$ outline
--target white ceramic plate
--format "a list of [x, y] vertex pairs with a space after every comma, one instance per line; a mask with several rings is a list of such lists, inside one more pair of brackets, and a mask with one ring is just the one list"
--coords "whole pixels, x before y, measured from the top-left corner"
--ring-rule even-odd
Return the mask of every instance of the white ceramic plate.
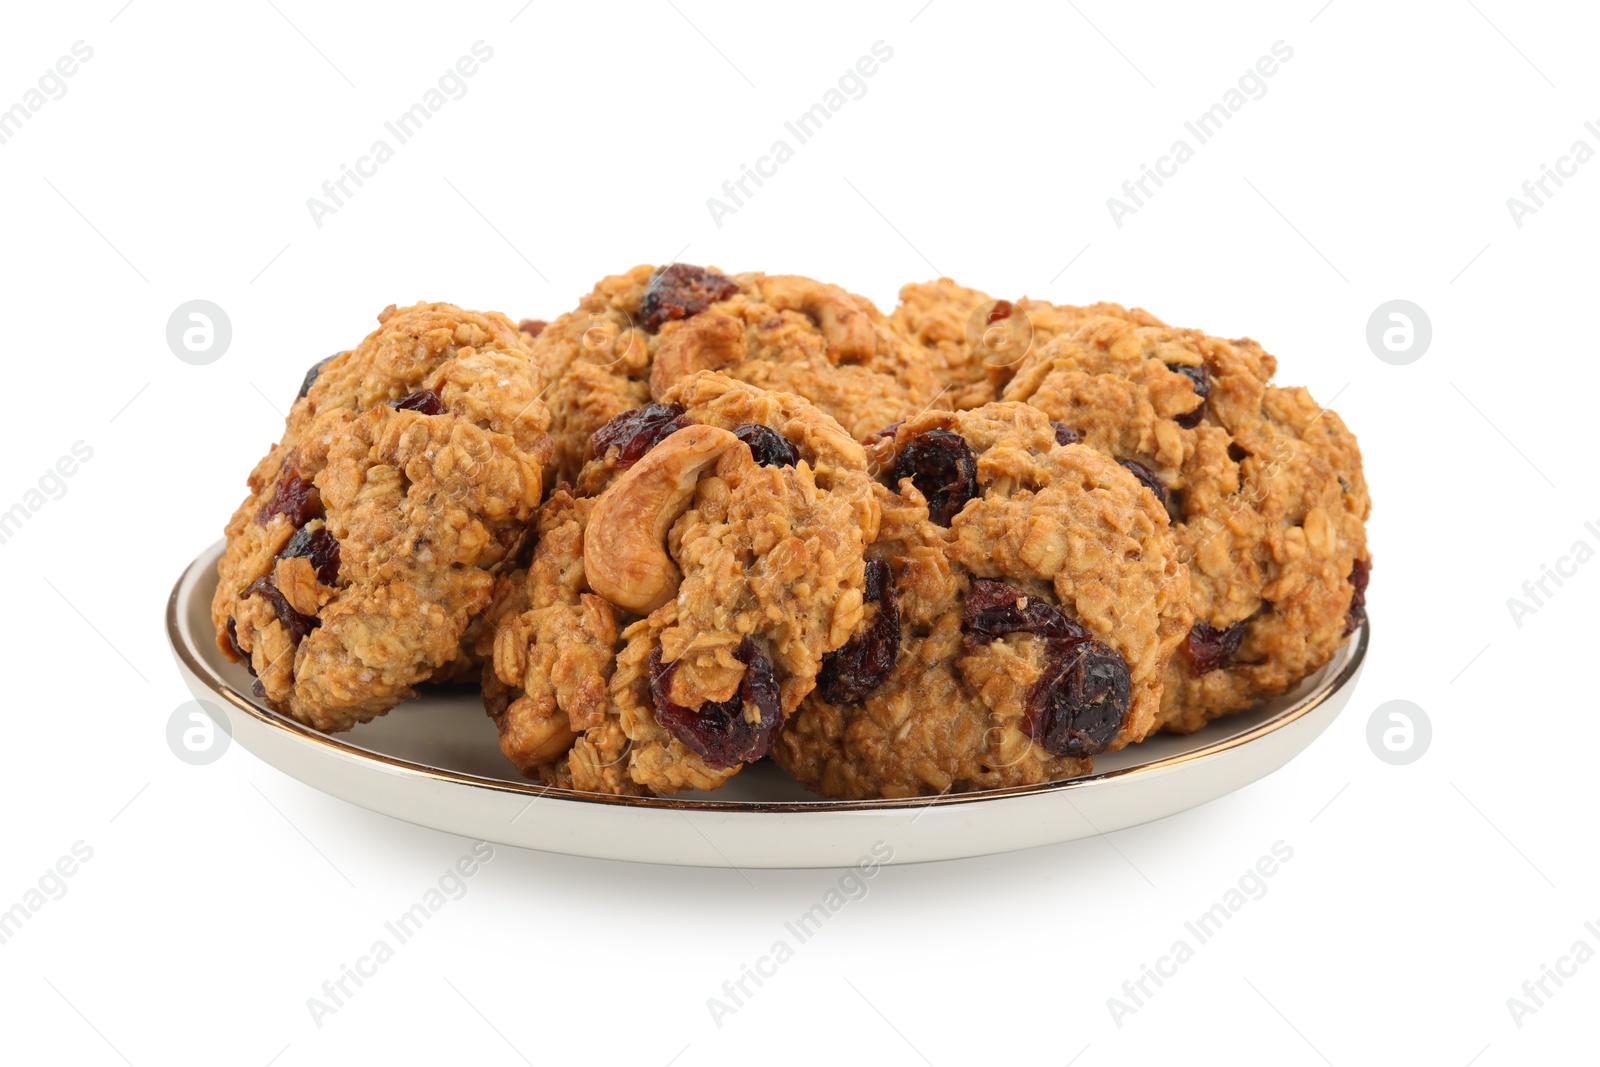
[[192, 562], [175, 585], [167, 610], [166, 629], [180, 670], [196, 698], [218, 710], [234, 740], [265, 761], [314, 788], [371, 810], [429, 827], [482, 840], [580, 856], [693, 866], [772, 867], [844, 867], [870, 857], [878, 862], [919, 862], [991, 854], [1083, 838], [1155, 820], [1216, 799], [1283, 766], [1323, 731], [1349, 699], [1364, 659], [1371, 627], [1363, 624], [1328, 665], [1289, 694], [1188, 736], [1162, 735], [1097, 760], [1094, 775], [1032, 787], [896, 801], [839, 802], [811, 795], [768, 763], [752, 765], [715, 793], [687, 793], [668, 798], [616, 797], [549, 789], [521, 778], [498, 752], [496, 733], [475, 690], [465, 687], [438, 688], [349, 733], [328, 736], [262, 707], [249, 696], [251, 680], [242, 666], [228, 662], [215, 645], [209, 611], [221, 541]]

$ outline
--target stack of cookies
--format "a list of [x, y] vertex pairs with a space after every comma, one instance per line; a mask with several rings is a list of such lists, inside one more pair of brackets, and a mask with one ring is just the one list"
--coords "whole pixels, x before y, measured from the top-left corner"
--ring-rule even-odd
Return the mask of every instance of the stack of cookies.
[[557, 787], [615, 795], [710, 790], [766, 756], [814, 791], [838, 799], [896, 798], [1030, 784], [1087, 774], [1095, 757], [1165, 730], [1187, 732], [1288, 689], [1325, 664], [1364, 617], [1368, 497], [1355, 438], [1302, 389], [1272, 384], [1276, 361], [1256, 344], [1168, 326], [1140, 308], [1000, 300], [945, 280], [905, 287], [893, 315], [838, 287], [798, 276], [740, 275], [676, 263], [605, 278], [573, 310], [548, 323], [430, 303], [383, 311], [374, 334], [310, 369], [278, 442], [250, 475], [250, 494], [230, 522], [212, 610], [220, 648], [252, 671], [257, 699], [300, 722], [331, 732], [373, 719], [432, 683], [478, 681], [503, 753], [525, 775]]

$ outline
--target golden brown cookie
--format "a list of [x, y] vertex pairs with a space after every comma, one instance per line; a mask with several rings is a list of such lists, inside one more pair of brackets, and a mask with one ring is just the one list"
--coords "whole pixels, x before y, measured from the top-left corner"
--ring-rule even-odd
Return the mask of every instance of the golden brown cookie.
[[1357, 442], [1334, 412], [1321, 409], [1304, 390], [1269, 385], [1277, 361], [1249, 339], [1229, 341], [1186, 330], [1100, 318], [1045, 346], [1025, 360], [1006, 390], [1005, 397], [1034, 405], [1093, 447], [1125, 464], [1166, 501], [1190, 575], [1195, 627], [1171, 666], [1163, 716], [1166, 727], [1186, 732], [1225, 712], [1239, 710], [1288, 687], [1326, 663], [1362, 614], [1369, 562], [1363, 525], [1370, 508]]
[[860, 438], [929, 403], [938, 389], [924, 353], [893, 330], [871, 302], [832, 285], [797, 276], [752, 273], [729, 276], [683, 263], [659, 268], [644, 266], [602, 280], [576, 309], [537, 329], [533, 347], [551, 385], [546, 398], [553, 414], [557, 478], [573, 482], [588, 456], [585, 450], [590, 434], [621, 412], [660, 398], [671, 386], [699, 370], [714, 370], [761, 387], [800, 395], [839, 421], [852, 436]]
[[884, 512], [878, 539], [869, 550], [866, 617], [852, 641], [828, 659], [816, 689], [786, 725], [772, 757], [801, 782], [833, 798], [902, 797], [1037, 783], [1086, 773], [1095, 754], [1143, 738], [1156, 724], [1167, 660], [1189, 629], [1188, 588], [1163, 508], [1129, 472], [1090, 448], [1061, 444], [1048, 418], [1024, 404], [992, 404], [961, 413], [928, 412], [896, 428], [886, 485], [875, 485]]
[[713, 372], [701, 372], [666, 390], [659, 403], [623, 412], [598, 429], [576, 495], [559, 489], [541, 509], [537, 544], [521, 595], [527, 608], [499, 629], [485, 683], [487, 704], [500, 729], [502, 749], [524, 774], [576, 789], [612, 793], [715, 788], [768, 750], [778, 726], [813, 687], [824, 656], [851, 637], [862, 617], [865, 546], [876, 536], [879, 514], [861, 447], [830, 418], [796, 395], [764, 390]]
[[[583, 533], [595, 500], [574, 498], [566, 489], [557, 489], [540, 509], [534, 526], [537, 540], [529, 567], [500, 577], [485, 620], [493, 634], [483, 674], [484, 703], [499, 731], [501, 750], [522, 772], [554, 786], [572, 787], [566, 756], [581, 733], [601, 727], [610, 704], [608, 686], [618, 645], [619, 619], [628, 616], [588, 590], [583, 575]], [[605, 777], [607, 793], [639, 793], [616, 758], [624, 750], [620, 736], [617, 750], [591, 768], [591, 778]], [[587, 748], [600, 751], [606, 744], [597, 735]]]
[[458, 658], [469, 621], [487, 606], [495, 573], [517, 552], [541, 493], [541, 472], [551, 450], [538, 374], [525, 341], [505, 316], [421, 302], [398, 312], [392, 306], [379, 316], [380, 327], [357, 346], [311, 368], [286, 420], [284, 434], [250, 474], [250, 494], [230, 521], [212, 610], [219, 646], [257, 674], [256, 692], [272, 706], [322, 730], [341, 730], [382, 714]]
[[1005, 385], [1023, 359], [1058, 335], [1077, 329], [1087, 318], [1104, 315], [1123, 318], [1141, 325], [1160, 326], [1162, 322], [1140, 308], [1128, 309], [1113, 303], [1098, 303], [1082, 307], [1054, 304], [1025, 297], [1015, 301], [994, 298], [978, 290], [966, 288], [945, 277], [932, 282], [907, 284], [900, 290], [898, 305], [888, 319], [893, 328], [926, 350], [942, 392], [935, 406], [962, 411], [999, 399]]

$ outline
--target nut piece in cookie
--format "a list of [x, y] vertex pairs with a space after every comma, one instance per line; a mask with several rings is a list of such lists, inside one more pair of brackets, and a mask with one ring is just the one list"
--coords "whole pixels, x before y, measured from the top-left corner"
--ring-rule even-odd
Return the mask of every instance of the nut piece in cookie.
[[551, 451], [540, 379], [523, 335], [503, 316], [438, 303], [380, 314], [380, 327], [355, 348], [314, 365], [287, 417], [283, 435], [249, 476], [250, 493], [229, 523], [212, 612], [220, 648], [256, 674], [256, 693], [271, 706], [322, 730], [340, 730], [382, 714], [438, 675], [458, 672], [470, 621], [487, 607], [496, 575], [516, 555], [541, 494], [542, 471]]
[[815, 686], [826, 655], [849, 641], [862, 621], [866, 547], [876, 535], [880, 513], [862, 449], [835, 421], [796, 395], [763, 390], [714, 372], [701, 372], [671, 387], [656, 403], [620, 413], [593, 433], [592, 457], [572, 489], [558, 489], [539, 512], [539, 536], [522, 590], [510, 590], [484, 687], [488, 706], [500, 729], [502, 748], [524, 774], [575, 789], [609, 793], [664, 793], [718, 787], [747, 763], [765, 756], [782, 722]]
[[1023, 404], [991, 404], [962, 413], [929, 412], [904, 422], [889, 438], [894, 455], [875, 491], [884, 511], [878, 538], [868, 551], [866, 610], [855, 635], [825, 661], [818, 687], [784, 725], [772, 757], [802, 783], [834, 799], [902, 797], [1030, 784], [1087, 773], [1094, 755], [1141, 739], [1156, 726], [1166, 665], [1190, 626], [1186, 568], [1178, 561], [1167, 515], [1129, 472], [1091, 449], [1060, 441], [1045, 415]]
[[713, 269], [677, 263], [660, 268], [644, 266], [602, 280], [573, 310], [544, 326], [531, 343], [551, 388], [545, 396], [552, 410], [556, 479], [574, 483], [588, 458], [591, 435], [617, 415], [661, 400], [674, 385], [699, 372], [713, 370], [763, 388], [798, 394], [837, 420], [856, 439], [932, 402], [939, 389], [924, 351], [894, 330], [871, 302], [833, 285], [794, 275], [723, 274]]
[[[587, 589], [583, 568], [583, 534], [595, 500], [574, 498], [564, 489], [557, 489], [538, 511], [533, 531], [537, 539], [529, 567], [503, 575], [497, 580], [493, 603], [486, 613], [492, 645], [482, 676], [486, 708], [498, 728], [502, 752], [522, 773], [551, 785], [572, 786], [565, 758], [584, 731], [602, 724], [609, 704], [608, 684], [614, 662], [622, 613]], [[615, 751], [596, 757], [595, 777], [610, 773], [608, 793], [638, 792], [617, 761], [626, 751], [621, 743]]]
[[1006, 388], [1006, 399], [1025, 401], [1134, 473], [1170, 513], [1183, 557], [1189, 566], [1194, 627], [1171, 665], [1163, 710], [1163, 725], [1184, 732], [1285, 690], [1327, 662], [1362, 613], [1369, 562], [1364, 526], [1370, 505], [1357, 442], [1334, 412], [1321, 409], [1305, 390], [1270, 385], [1277, 361], [1249, 339], [1227, 341], [1192, 330], [1146, 326], [1100, 317], [1030, 354]]
[[1003, 388], [1024, 358], [1062, 333], [1071, 332], [1092, 316], [1113, 316], [1150, 327], [1163, 324], [1141, 308], [1128, 309], [1110, 302], [1079, 307], [1029, 299], [995, 299], [982, 292], [961, 286], [947, 277], [932, 282], [907, 284], [900, 290], [898, 305], [888, 319], [892, 328], [925, 350], [943, 391], [938, 404], [954, 410], [966, 410], [999, 399]]

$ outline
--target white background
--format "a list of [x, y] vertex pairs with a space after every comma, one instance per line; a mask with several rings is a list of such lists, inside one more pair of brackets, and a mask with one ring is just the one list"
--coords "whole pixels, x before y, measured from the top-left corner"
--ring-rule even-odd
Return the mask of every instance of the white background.
[[[0, 151], [7, 384], [1, 511], [81, 440], [94, 454], [0, 551], [8, 693], [0, 909], [18, 901], [80, 840], [94, 855], [0, 952], [0, 1042], [12, 1062], [261, 1064], [389, 1062], [719, 1064], [841, 1062], [1496, 1064], [1591, 1061], [1600, 961], [1587, 965], [1519, 1028], [1505, 1002], [1600, 920], [1593, 836], [1596, 561], [1516, 626], [1505, 602], [1600, 522], [1593, 477], [1599, 376], [1592, 318], [1600, 160], [1587, 164], [1518, 228], [1505, 202], [1600, 119], [1593, 10], [1501, 0], [1197, 5], [879, 3], [389, 4], [368, 9], [286, 1], [13, 4], [0, 43], [0, 107], [9, 106], [80, 39], [94, 54]], [[1142, 304], [1171, 322], [1256, 338], [1281, 359], [1279, 378], [1333, 403], [1362, 441], [1373, 498], [1372, 654], [1356, 697], [1333, 727], [1290, 767], [1225, 799], [1151, 826], [1030, 853], [885, 871], [720, 1029], [705, 1003], [837, 880], [837, 873], [664, 869], [497, 849], [492, 863], [343, 1008], [315, 1026], [305, 1004], [470, 846], [324, 797], [234, 748], [207, 768], [174, 759], [163, 730], [186, 693], [166, 649], [161, 610], [179, 569], [218, 535], [310, 363], [363, 337], [384, 305], [426, 298], [553, 318], [605, 273], [675, 257], [725, 268], [815, 274], [892, 307], [898, 285], [946, 273], [998, 295]], [[1105, 1003], [1281, 839], [1294, 855], [1219, 936], [1119, 1028]], [[1294, 56], [1141, 210], [1114, 226], [1107, 200], [1281, 39]], [[881, 39], [894, 56], [744, 207], [717, 227], [704, 204]], [[305, 204], [480, 39], [494, 57], [320, 229]], [[1417, 302], [1432, 319], [1432, 347], [1409, 367], [1380, 363], [1364, 340], [1372, 309], [1395, 297]], [[1381, 763], [1364, 739], [1371, 711], [1392, 698], [1416, 701], [1433, 721], [1432, 747], [1409, 767]], [[167, 349], [167, 316], [195, 297], [225, 308], [234, 340], [218, 362], [192, 367]]]

